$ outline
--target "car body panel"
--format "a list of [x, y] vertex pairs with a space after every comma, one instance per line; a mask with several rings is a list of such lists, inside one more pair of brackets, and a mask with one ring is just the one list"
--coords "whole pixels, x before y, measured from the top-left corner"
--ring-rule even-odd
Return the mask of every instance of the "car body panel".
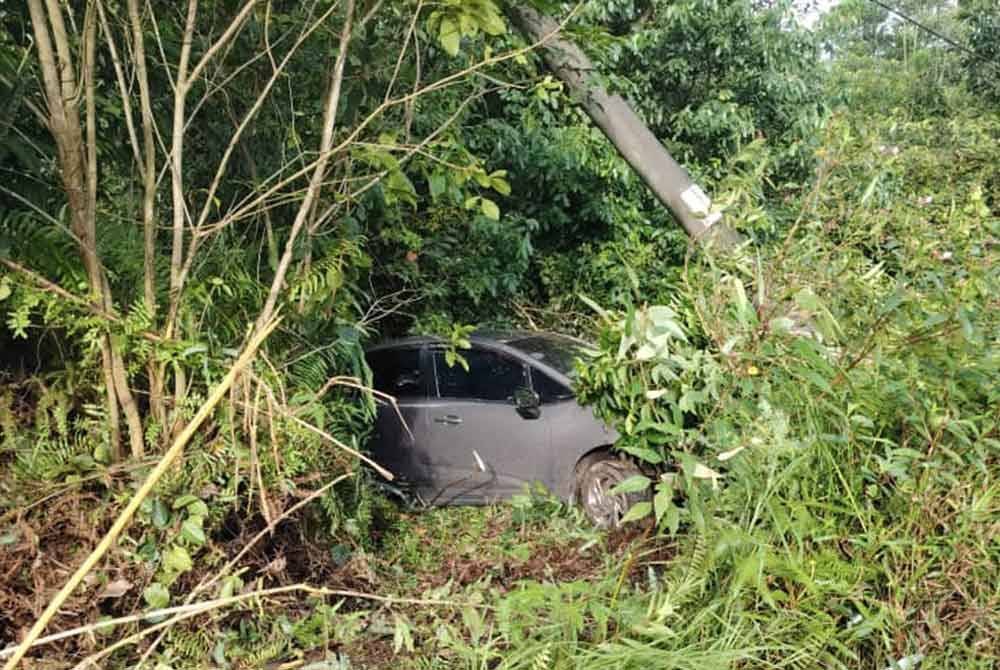
[[533, 455], [549, 449], [549, 423], [542, 419], [525, 419], [518, 415], [512, 405], [471, 400], [458, 401], [449, 399], [432, 402], [429, 418], [428, 449], [434, 473], [434, 493], [440, 504], [460, 504], [480, 501], [485, 502], [508, 497], [518, 492], [524, 484], [538, 478], [539, 472]]
[[[369, 446], [373, 458], [415, 489], [422, 499], [429, 504], [480, 504], [508, 498], [537, 481], [556, 495], [569, 501], [573, 496], [575, 467], [581, 458], [595, 449], [611, 445], [618, 436], [572, 397], [570, 377], [546, 362], [542, 354], [528, 354], [507, 343], [544, 334], [532, 333], [476, 334], [471, 338], [472, 350], [459, 352], [477, 360], [501, 360], [504, 365], [525, 367], [524, 386], [541, 385], [566, 391], [546, 398], [538, 407], [536, 418], [529, 418], [516, 408], [511, 397], [496, 397], [488, 400], [468, 397], [438, 397], [454, 388], [441, 375], [458, 375], [460, 379], [489, 387], [494, 378], [490, 367], [471, 368], [463, 379], [461, 370], [440, 370], [444, 342], [432, 337], [407, 338], [373, 347], [366, 351], [381, 392], [390, 393], [401, 385], [386, 376], [384, 362], [404, 350], [420, 350], [419, 384], [413, 385], [414, 371], [398, 375], [407, 394], [414, 394], [419, 385], [419, 395], [398, 398], [398, 413], [391, 402], [380, 399], [375, 433]], [[496, 390], [504, 396], [503, 388], [514, 384], [511, 367], [502, 369]], [[565, 341], [580, 347], [586, 344], [566, 337]], [[405, 356], [412, 366], [414, 360], [411, 352]]]
[[612, 445], [618, 438], [618, 434], [594, 416], [592, 408], [579, 405], [574, 398], [560, 402], [542, 406], [542, 417], [548, 416], [548, 422], [551, 428], [551, 441], [554, 446], [550, 457], [551, 483], [546, 484], [547, 488], [564, 500], [571, 500], [573, 493], [575, 469], [579, 460], [595, 449]]

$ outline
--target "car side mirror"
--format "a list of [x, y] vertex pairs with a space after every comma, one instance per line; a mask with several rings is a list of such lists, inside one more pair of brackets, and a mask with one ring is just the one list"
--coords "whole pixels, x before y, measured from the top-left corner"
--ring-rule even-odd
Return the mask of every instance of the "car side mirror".
[[527, 387], [520, 387], [515, 390], [513, 398], [515, 409], [519, 415], [526, 419], [538, 419], [541, 414], [539, 394]]

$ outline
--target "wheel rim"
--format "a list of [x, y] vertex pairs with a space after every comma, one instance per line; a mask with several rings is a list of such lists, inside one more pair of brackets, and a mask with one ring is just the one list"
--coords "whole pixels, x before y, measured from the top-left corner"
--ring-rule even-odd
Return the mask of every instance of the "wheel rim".
[[583, 498], [585, 507], [592, 519], [601, 527], [616, 527], [627, 510], [627, 500], [624, 494], [611, 495], [609, 490], [619, 483], [617, 477], [604, 475], [603, 473], [596, 473], [587, 482], [583, 491]]

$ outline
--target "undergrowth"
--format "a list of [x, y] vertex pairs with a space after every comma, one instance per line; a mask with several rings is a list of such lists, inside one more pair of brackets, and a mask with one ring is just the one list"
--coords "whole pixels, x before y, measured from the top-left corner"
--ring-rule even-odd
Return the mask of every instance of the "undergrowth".
[[[591, 529], [578, 512], [537, 491], [506, 506], [415, 513], [390, 506], [362, 475], [345, 479], [298, 514], [270, 527], [286, 510], [338, 475], [357, 471], [358, 463], [278, 409], [282, 408], [361, 448], [372, 408], [359, 395], [315, 393], [335, 362], [359, 367], [357, 334], [344, 340], [353, 357], [291, 374], [303, 382], [284, 389], [281, 375], [264, 363], [149, 499], [129, 533], [55, 622], [57, 628], [174, 604], [260, 534], [264, 539], [207, 595], [225, 597], [306, 582], [355, 594], [260, 595], [170, 628], [147, 668], [351, 667], [448, 668], [748, 668], [985, 669], [1000, 665], [1000, 281], [1000, 120], [959, 114], [952, 118], [915, 121], [836, 115], [829, 120], [812, 189], [779, 206], [765, 206], [760, 191], [761, 144], [752, 145], [725, 186], [728, 219], [759, 242], [734, 258], [694, 254], [664, 282], [637, 281], [619, 305], [592, 305], [597, 354], [579, 365], [578, 394], [623, 435], [617, 448], [664, 471], [626, 483], [654, 494], [629, 513], [637, 522], [607, 535]], [[10, 643], [108, 525], [149, 463], [109, 466], [95, 381], [68, 373], [55, 378], [29, 378], [0, 390], [2, 462], [0, 546], [2, 640]], [[60, 647], [66, 658], [80, 658], [112, 639], [105, 630]], [[129, 667], [148, 646], [111, 655], [105, 667]], [[221, 354], [204, 365], [207, 378], [224, 368]], [[114, 633], [147, 630], [146, 621], [123, 624]], [[242, 412], [247, 403], [268, 411]]]

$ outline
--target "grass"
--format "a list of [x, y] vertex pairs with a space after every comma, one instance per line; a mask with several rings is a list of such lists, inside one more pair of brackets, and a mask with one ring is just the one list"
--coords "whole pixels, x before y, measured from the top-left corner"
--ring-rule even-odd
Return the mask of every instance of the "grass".
[[394, 665], [417, 668], [751, 668], [983, 668], [997, 667], [1000, 594], [996, 572], [1000, 555], [1000, 490], [991, 475], [970, 472], [953, 487], [941, 487], [932, 476], [918, 480], [906, 500], [861, 499], [852, 505], [806, 500], [792, 513], [800, 542], [796, 545], [775, 535], [773, 528], [722, 527], [707, 536], [684, 530], [675, 541], [663, 536], [647, 537], [643, 528], [606, 535], [590, 529], [569, 511], [520, 523], [515, 517], [522, 511], [505, 507], [447, 509], [402, 516], [392, 537], [376, 558], [380, 579], [402, 592], [441, 593], [483, 605], [479, 615], [427, 612], [412, 619], [413, 651], [399, 649]]
[[[997, 668], [1000, 591], [995, 574], [1000, 556], [1000, 484], [995, 457], [976, 466], [945, 461], [932, 468], [926, 459], [911, 480], [868, 486], [864, 471], [878, 458], [862, 449], [834, 452], [821, 441], [785, 463], [781, 482], [749, 490], [735, 480], [719, 496], [752, 505], [717, 506], [712, 527], [702, 533], [685, 523], [676, 537], [654, 532], [649, 521], [605, 534], [590, 527], [578, 512], [546, 497], [527, 496], [510, 505], [390, 512], [380, 546], [358, 550], [320, 586], [348, 586], [397, 598], [422, 598], [448, 604], [421, 606], [316, 597], [260, 600], [171, 631], [157, 660], [172, 669], [204, 667], [214, 653], [235, 668], [278, 667], [290, 662], [317, 668], [476, 669], [491, 668], [684, 668], [902, 668], [922, 657], [921, 668]], [[253, 570], [244, 574], [248, 584], [269, 586], [282, 581]]]

